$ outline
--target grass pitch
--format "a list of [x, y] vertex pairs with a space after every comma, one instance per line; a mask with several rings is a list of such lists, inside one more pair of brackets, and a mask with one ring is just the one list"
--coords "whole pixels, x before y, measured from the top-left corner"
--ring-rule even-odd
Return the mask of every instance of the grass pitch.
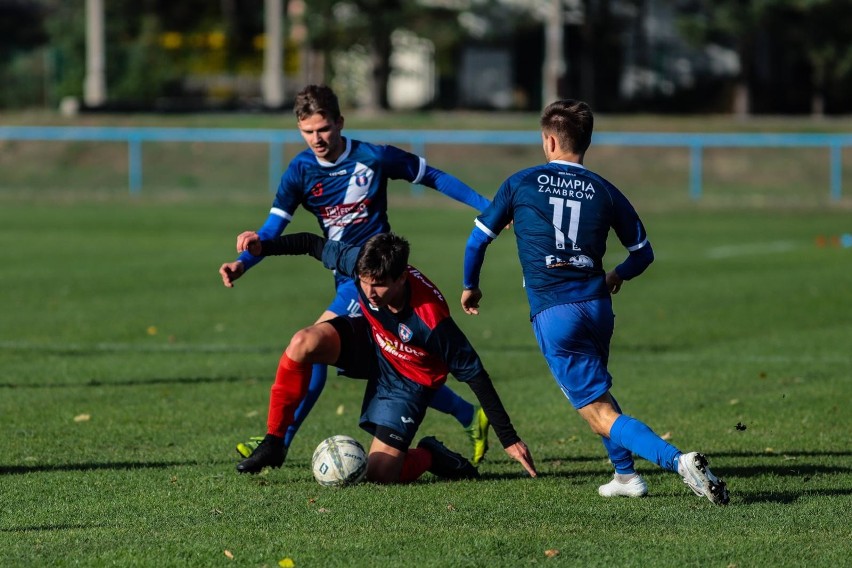
[[[688, 207], [644, 214], [658, 260], [615, 298], [617, 321], [611, 362], [616, 394], [627, 413], [636, 415], [683, 450], [703, 450], [731, 488], [731, 504], [721, 509], [693, 496], [677, 476], [640, 460], [637, 466], [650, 485], [647, 499], [603, 500], [595, 490], [612, 474], [602, 447], [571, 408], [550, 377], [529, 327], [513, 237], [507, 232], [489, 250], [484, 272], [482, 316], [466, 318], [458, 308], [463, 247], [474, 214], [429, 198], [394, 201], [393, 227], [413, 242], [413, 261], [443, 289], [459, 322], [481, 354], [518, 429], [536, 458], [541, 478], [529, 480], [493, 441], [478, 482], [442, 482], [429, 475], [409, 486], [325, 489], [314, 482], [308, 462], [316, 443], [333, 433], [369, 440], [356, 426], [363, 383], [333, 377], [295, 442], [285, 467], [259, 476], [237, 476], [235, 442], [264, 431], [267, 395], [280, 352], [294, 331], [313, 321], [330, 299], [331, 275], [310, 258], [275, 258], [264, 261], [230, 291], [219, 283], [218, 265], [233, 258], [234, 235], [261, 223], [269, 204], [263, 196], [253, 202], [166, 200], [143, 196], [139, 199], [68, 200], [6, 199], [0, 205], [2, 320], [0, 335], [0, 566], [523, 566], [751, 566], [844, 565], [852, 555], [852, 453], [849, 446], [852, 325], [852, 249], [836, 246], [833, 238], [850, 231], [848, 212], [825, 210], [706, 210]], [[431, 414], [421, 429], [457, 449], [467, 449], [461, 427], [448, 417]], [[289, 230], [317, 230], [303, 211]], [[624, 252], [613, 242], [608, 266], [620, 261]], [[451, 379], [451, 386], [471, 401], [470, 389]]]

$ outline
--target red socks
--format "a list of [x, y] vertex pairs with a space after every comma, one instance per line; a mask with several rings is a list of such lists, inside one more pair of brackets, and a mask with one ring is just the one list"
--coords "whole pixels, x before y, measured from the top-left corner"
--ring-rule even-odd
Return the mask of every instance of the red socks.
[[399, 483], [406, 483], [414, 481], [422, 475], [432, 465], [432, 457], [430, 452], [423, 448], [412, 448], [407, 451], [399, 479]]
[[295, 410], [304, 398], [308, 390], [313, 364], [293, 361], [285, 352], [280, 359], [275, 381], [271, 388], [268, 414], [267, 433], [283, 438], [289, 425], [293, 422]]

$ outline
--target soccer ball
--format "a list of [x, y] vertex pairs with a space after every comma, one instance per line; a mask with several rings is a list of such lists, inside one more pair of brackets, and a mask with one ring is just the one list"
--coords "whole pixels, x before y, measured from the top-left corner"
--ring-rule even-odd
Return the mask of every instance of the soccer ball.
[[328, 487], [339, 487], [357, 484], [365, 477], [367, 468], [367, 455], [363, 447], [358, 441], [351, 437], [343, 435], [335, 435], [322, 441], [313, 453], [312, 460], [313, 475], [319, 484]]

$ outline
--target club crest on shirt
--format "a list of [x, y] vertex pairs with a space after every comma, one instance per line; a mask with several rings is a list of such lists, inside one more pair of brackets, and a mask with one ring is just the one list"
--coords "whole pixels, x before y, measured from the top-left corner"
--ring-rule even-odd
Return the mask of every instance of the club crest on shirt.
[[400, 339], [404, 342], [410, 341], [413, 336], [413, 333], [410, 328], [403, 324], [399, 324], [398, 331], [398, 335]]
[[369, 177], [363, 174], [360, 174], [355, 176], [355, 184], [360, 187], [368, 186], [369, 182]]

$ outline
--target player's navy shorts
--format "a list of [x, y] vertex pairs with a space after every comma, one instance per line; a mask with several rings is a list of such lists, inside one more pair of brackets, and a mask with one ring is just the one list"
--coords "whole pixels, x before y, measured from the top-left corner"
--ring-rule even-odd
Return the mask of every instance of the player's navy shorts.
[[361, 315], [359, 300], [355, 281], [350, 278], [339, 277], [335, 276], [335, 281], [336, 295], [327, 309], [337, 315], [352, 315], [354, 316]]
[[389, 365], [379, 366], [379, 355], [371, 338], [370, 326], [365, 317], [340, 316], [327, 322], [335, 327], [341, 339], [341, 354], [336, 364], [341, 374], [352, 378], [368, 379], [363, 401], [359, 426], [372, 435], [376, 434], [376, 426], [383, 426], [397, 433], [390, 445], [402, 449], [407, 449], [413, 440], [436, 390], [407, 379], [390, 370]]
[[581, 302], [562, 304], [548, 308], [536, 314], [532, 321], [533, 329], [541, 350], [556, 381], [575, 409], [582, 408], [610, 390], [613, 380], [607, 369], [610, 343], [614, 327], [614, 316], [610, 297]]

